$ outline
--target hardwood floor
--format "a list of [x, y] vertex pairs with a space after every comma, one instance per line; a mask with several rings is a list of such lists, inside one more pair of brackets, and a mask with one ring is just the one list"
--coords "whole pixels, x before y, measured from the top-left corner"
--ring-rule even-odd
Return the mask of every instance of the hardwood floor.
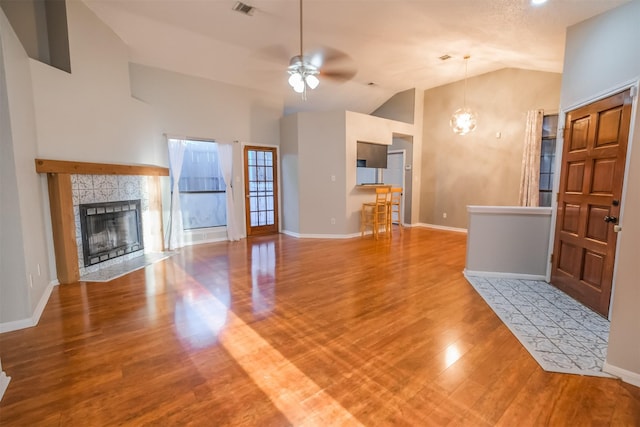
[[377, 241], [369, 237], [344, 240], [299, 239], [278, 235], [185, 248], [180, 254], [108, 283], [77, 283], [56, 287], [37, 327], [0, 335], [0, 355], [4, 370], [13, 378], [0, 405], [0, 425], [50, 425], [73, 426], [127, 425], [285, 426], [290, 425], [525, 426], [640, 425], [640, 389], [615, 380], [544, 372], [463, 277], [466, 235], [414, 228]]

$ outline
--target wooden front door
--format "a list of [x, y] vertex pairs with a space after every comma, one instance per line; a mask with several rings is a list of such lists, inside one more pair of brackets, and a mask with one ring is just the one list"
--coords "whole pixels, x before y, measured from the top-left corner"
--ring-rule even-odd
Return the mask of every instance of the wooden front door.
[[631, 110], [631, 98], [629, 90], [569, 112], [566, 117], [554, 247], [552, 262], [552, 284], [604, 316], [608, 315], [612, 284], [617, 233], [613, 230], [619, 219]]
[[246, 199], [245, 203], [247, 236], [262, 234], [278, 233], [278, 210], [277, 187], [277, 169], [276, 148], [245, 146], [244, 151], [245, 195]]

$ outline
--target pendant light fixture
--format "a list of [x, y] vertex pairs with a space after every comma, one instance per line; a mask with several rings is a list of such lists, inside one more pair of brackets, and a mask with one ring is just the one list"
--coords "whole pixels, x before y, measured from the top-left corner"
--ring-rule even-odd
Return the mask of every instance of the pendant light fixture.
[[302, 0], [299, 1], [300, 25], [300, 54], [291, 58], [289, 66], [287, 70], [289, 75], [288, 82], [295, 92], [302, 94], [302, 98], [306, 101], [306, 96], [307, 88], [314, 90], [319, 84], [319, 80], [317, 76], [320, 72], [318, 68], [311, 63], [309, 59], [303, 56], [303, 15]]
[[450, 125], [454, 133], [461, 135], [465, 135], [476, 129], [476, 114], [471, 109], [466, 107], [466, 98], [467, 76], [467, 65], [470, 55], [464, 56], [465, 64], [464, 96], [463, 101], [463, 107], [455, 111], [450, 120]]

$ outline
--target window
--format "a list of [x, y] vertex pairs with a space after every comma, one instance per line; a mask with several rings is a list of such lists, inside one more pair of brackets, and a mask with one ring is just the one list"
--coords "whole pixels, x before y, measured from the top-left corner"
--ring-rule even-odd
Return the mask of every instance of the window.
[[539, 206], [543, 206], [550, 207], [552, 202], [553, 180], [555, 165], [556, 135], [558, 120], [558, 115], [545, 115], [543, 118], [543, 125], [541, 151], [540, 170], [539, 195]]
[[219, 165], [217, 143], [210, 141], [197, 141], [187, 140], [179, 183], [180, 201], [184, 229], [188, 230], [211, 227], [226, 226], [226, 188]]

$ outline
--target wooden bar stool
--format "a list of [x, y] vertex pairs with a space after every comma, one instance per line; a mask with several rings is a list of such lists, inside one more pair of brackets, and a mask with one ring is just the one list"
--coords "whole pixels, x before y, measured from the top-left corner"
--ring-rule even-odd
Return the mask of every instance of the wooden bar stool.
[[399, 187], [392, 187], [390, 190], [390, 200], [388, 206], [387, 225], [387, 229], [390, 234], [391, 232], [394, 218], [394, 214], [397, 219], [398, 224], [401, 234], [403, 227], [401, 215], [401, 211], [402, 193], [403, 189]]
[[380, 231], [380, 226], [384, 227], [385, 231], [388, 230], [388, 225], [389, 199], [389, 187], [376, 187], [376, 197], [374, 202], [367, 202], [362, 204], [361, 217], [361, 235], [363, 237], [367, 226], [372, 227], [372, 232], [376, 240], [378, 239]]

